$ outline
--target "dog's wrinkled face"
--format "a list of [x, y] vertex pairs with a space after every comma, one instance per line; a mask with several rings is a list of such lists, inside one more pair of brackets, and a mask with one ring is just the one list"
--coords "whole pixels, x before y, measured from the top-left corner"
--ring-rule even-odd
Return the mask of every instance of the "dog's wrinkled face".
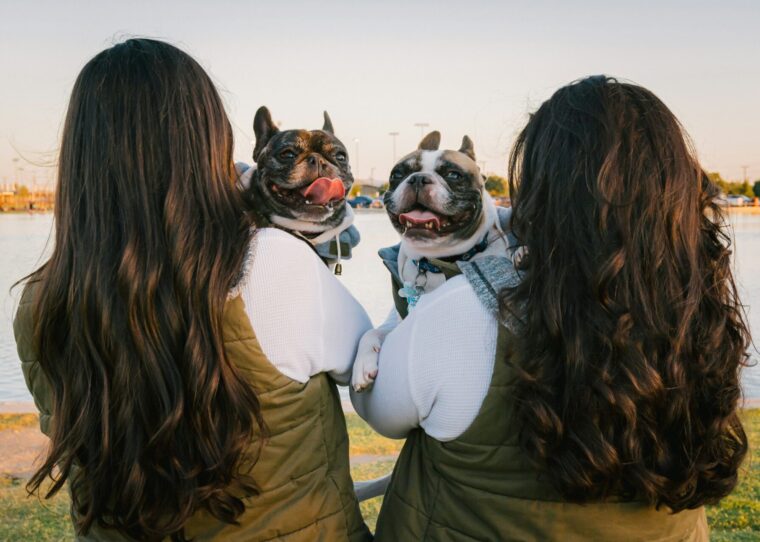
[[266, 107], [262, 107], [257, 111], [254, 121], [256, 140], [253, 156], [257, 169], [252, 180], [253, 203], [267, 218], [278, 217], [307, 223], [312, 226], [332, 227], [341, 223], [346, 215], [346, 197], [353, 183], [346, 147], [335, 137], [330, 119], [326, 112], [323, 130], [293, 130], [279, 131]]
[[484, 192], [483, 178], [477, 165], [471, 140], [465, 135], [460, 151], [438, 150], [441, 135], [437, 132], [431, 132], [422, 141], [417, 150], [401, 159], [392, 169], [389, 181], [390, 186], [384, 197], [387, 212], [395, 229], [401, 234], [403, 241], [422, 255], [440, 256], [448, 246], [453, 249], [460, 246], [477, 232], [484, 220], [483, 202]]

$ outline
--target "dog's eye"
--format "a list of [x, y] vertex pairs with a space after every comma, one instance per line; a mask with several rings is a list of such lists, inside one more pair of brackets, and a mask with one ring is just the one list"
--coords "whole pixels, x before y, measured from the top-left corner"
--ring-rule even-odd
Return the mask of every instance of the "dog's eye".
[[390, 180], [396, 180], [396, 181], [400, 180], [404, 177], [403, 173], [399, 170], [395, 170], [391, 172]]
[[283, 160], [291, 160], [295, 158], [296, 157], [296, 153], [291, 149], [285, 149], [279, 153], [279, 158]]
[[462, 176], [459, 172], [452, 170], [447, 173], [445, 177], [448, 180], [456, 181], [462, 178]]
[[339, 153], [336, 153], [335, 157], [338, 161], [339, 162], [344, 163], [347, 161], [347, 157], [346, 153], [342, 152], [337, 152]]

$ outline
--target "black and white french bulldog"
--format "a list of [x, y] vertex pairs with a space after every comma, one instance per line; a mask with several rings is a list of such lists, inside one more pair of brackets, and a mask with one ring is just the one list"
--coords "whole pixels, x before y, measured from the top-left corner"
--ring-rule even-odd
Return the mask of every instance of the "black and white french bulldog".
[[280, 131], [273, 121], [268, 109], [262, 105], [256, 112], [253, 124], [256, 139], [252, 157], [257, 165], [242, 173], [240, 181], [247, 194], [249, 203], [257, 214], [276, 226], [297, 233], [306, 238], [314, 245], [321, 256], [332, 263], [337, 259], [350, 257], [350, 251], [359, 241], [358, 231], [352, 226], [355, 215], [345, 199], [354, 182], [346, 148], [336, 136], [328, 113], [324, 111], [324, 123], [321, 130], [307, 130], [297, 129]]
[[[393, 226], [401, 236], [400, 253], [415, 260], [422, 258], [450, 258], [465, 254], [483, 240], [496, 221], [496, 206], [485, 188], [484, 179], [476, 162], [473, 144], [468, 136], [464, 136], [459, 150], [439, 150], [441, 133], [434, 131], [427, 135], [420, 143], [417, 150], [402, 158], [392, 169], [389, 181], [389, 190], [383, 195], [386, 209]], [[406, 261], [399, 260], [401, 274], [404, 279], [403, 265]]]
[[400, 244], [380, 251], [380, 255], [392, 275], [394, 288], [401, 288], [396, 299], [396, 307], [383, 325], [366, 333], [360, 342], [353, 371], [352, 384], [354, 390], [361, 391], [371, 385], [377, 372], [377, 360], [382, 342], [403, 315], [414, 307], [419, 297], [433, 290], [446, 281], [446, 267], [455, 267], [457, 261], [467, 261], [491, 255], [506, 256], [510, 247], [509, 238], [505, 232], [508, 226], [509, 210], [498, 209], [485, 188], [484, 178], [476, 162], [473, 144], [469, 136], [464, 136], [459, 150], [439, 150], [441, 133], [434, 131], [424, 137], [415, 151], [402, 158], [392, 169], [384, 201], [389, 218], [401, 238]]

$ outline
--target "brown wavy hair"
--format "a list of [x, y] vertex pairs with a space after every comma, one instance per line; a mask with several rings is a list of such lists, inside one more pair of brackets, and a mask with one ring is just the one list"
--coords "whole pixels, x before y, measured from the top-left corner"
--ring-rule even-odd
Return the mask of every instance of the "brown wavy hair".
[[241, 272], [252, 228], [235, 184], [232, 131], [219, 96], [207, 74], [191, 57], [167, 43], [146, 39], [131, 39], [99, 53], [83, 69], [75, 82], [62, 135], [55, 212], [55, 246], [51, 258], [29, 279], [36, 283], [35, 334], [41, 368], [52, 387], [51, 445], [43, 464], [27, 484], [30, 491], [52, 496], [69, 480], [76, 531], [85, 535], [95, 523], [140, 540], [183, 539], [183, 524], [201, 508], [223, 522], [233, 522], [245, 510], [240, 495], [256, 493], [255, 483], [240, 466], [244, 453], [264, 431], [257, 395], [232, 366], [223, 346], [222, 319], [228, 293]]
[[517, 139], [510, 158], [510, 185], [513, 201], [512, 227], [528, 250], [522, 284], [502, 293], [502, 311], [515, 313], [518, 306], [525, 326], [516, 339], [514, 364], [519, 374], [515, 390], [520, 445], [547, 479], [568, 502], [586, 502], [613, 497], [644, 502], [678, 511], [716, 502], [730, 493], [737, 483], [737, 471], [747, 451], [747, 440], [738, 415], [741, 368], [747, 363], [750, 337], [730, 266], [731, 242], [722, 212], [714, 202], [719, 192], [699, 165], [685, 132], [671, 111], [650, 90], [597, 75], [563, 87], [537, 110]]

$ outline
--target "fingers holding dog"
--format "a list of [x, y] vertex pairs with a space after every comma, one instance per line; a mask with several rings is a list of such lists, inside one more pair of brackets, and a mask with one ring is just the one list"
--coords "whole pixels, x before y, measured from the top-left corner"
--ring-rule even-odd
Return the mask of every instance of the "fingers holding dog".
[[357, 356], [353, 368], [351, 384], [355, 392], [360, 392], [371, 389], [378, 372], [378, 362], [382, 344], [381, 333], [377, 330], [371, 330], [364, 334], [360, 341], [357, 352]]

